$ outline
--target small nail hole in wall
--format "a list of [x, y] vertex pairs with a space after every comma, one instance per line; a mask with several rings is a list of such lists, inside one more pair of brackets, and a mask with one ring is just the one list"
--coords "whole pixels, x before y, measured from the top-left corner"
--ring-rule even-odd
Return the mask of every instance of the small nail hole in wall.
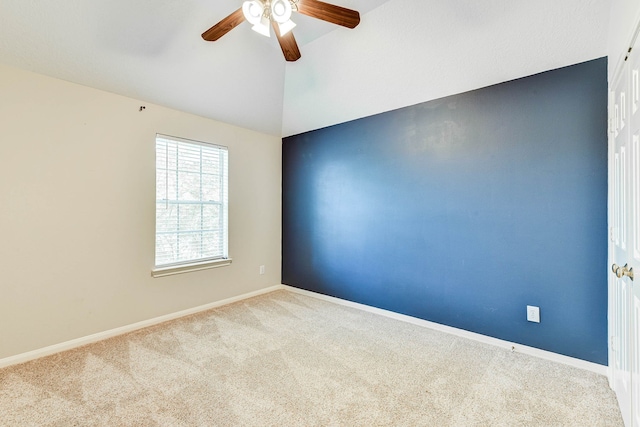
[[140, 112], [146, 109], [146, 107], [144, 106], [140, 106], [139, 110]]

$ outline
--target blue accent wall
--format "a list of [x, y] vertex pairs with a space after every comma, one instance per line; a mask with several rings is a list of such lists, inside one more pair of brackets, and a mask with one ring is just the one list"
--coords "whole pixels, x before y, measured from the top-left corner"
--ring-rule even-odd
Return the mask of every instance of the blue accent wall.
[[[605, 365], [607, 353], [607, 60], [603, 58], [294, 136], [283, 139], [283, 236], [282, 283]], [[526, 305], [540, 306], [541, 324], [526, 322]]]

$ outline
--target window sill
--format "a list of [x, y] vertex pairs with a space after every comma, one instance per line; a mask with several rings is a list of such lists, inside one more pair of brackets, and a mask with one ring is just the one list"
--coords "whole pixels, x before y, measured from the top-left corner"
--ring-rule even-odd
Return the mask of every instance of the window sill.
[[220, 267], [231, 265], [232, 261], [231, 257], [226, 259], [219, 259], [187, 264], [183, 264], [164, 267], [158, 267], [151, 270], [151, 275], [155, 278], [184, 273]]

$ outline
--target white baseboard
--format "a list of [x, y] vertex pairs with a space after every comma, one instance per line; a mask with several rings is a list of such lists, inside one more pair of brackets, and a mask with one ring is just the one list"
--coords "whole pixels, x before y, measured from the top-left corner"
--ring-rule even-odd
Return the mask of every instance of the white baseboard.
[[39, 358], [76, 348], [102, 340], [131, 332], [168, 321], [226, 305], [256, 296], [272, 292], [283, 288], [282, 284], [270, 287], [200, 306], [161, 316], [151, 319], [79, 338], [9, 357], [0, 359], [0, 368], [2, 368], [26, 362]]
[[0, 360], [0, 368], [7, 367], [76, 348], [99, 341], [186, 316], [226, 305], [246, 299], [282, 289], [376, 314], [390, 318], [488, 344], [510, 350], [594, 372], [606, 376], [608, 368], [605, 366], [543, 350], [491, 337], [401, 314], [309, 291], [285, 285], [276, 285], [267, 288], [211, 303], [113, 329], [9, 357]]
[[457, 336], [477, 341], [524, 354], [586, 370], [602, 375], [607, 376], [608, 372], [608, 367], [606, 366], [559, 354], [544, 350], [483, 335], [405, 315], [325, 295], [285, 285], [281, 287], [292, 292], [297, 293], [354, 308], [416, 325], [451, 334]]

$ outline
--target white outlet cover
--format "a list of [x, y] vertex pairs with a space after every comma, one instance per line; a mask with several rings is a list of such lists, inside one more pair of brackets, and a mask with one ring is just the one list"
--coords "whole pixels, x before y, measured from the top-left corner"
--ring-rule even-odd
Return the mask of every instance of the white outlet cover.
[[540, 323], [540, 312], [539, 307], [535, 306], [531, 306], [527, 305], [527, 320], [531, 322]]

